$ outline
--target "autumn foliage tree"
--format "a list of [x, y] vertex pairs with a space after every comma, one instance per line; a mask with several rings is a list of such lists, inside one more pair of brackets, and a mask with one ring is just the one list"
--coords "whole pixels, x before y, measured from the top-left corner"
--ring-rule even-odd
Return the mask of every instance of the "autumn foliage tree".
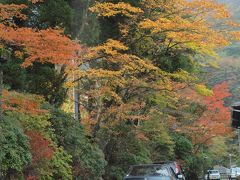
[[[171, 72], [178, 70], [180, 68], [185, 68], [189, 70], [189, 65], [193, 64], [191, 57], [197, 54], [205, 56], [205, 55], [216, 56], [215, 49], [223, 47], [231, 43], [232, 40], [238, 40], [238, 33], [231, 29], [238, 26], [238, 24], [232, 21], [229, 12], [225, 6], [213, 0], [209, 1], [203, 0], [198, 1], [176, 0], [166, 1], [160, 0], [146, 1], [148, 0], [140, 2], [124, 2], [116, 1], [115, 3], [107, 1], [97, 3], [91, 10], [99, 15], [104, 24], [112, 24], [116, 30], [114, 36], [128, 43], [131, 51], [141, 57], [147, 57], [153, 61], [155, 65]], [[119, 24], [114, 24], [112, 20], [114, 20], [119, 22]], [[120, 13], [122, 17], [119, 16]]]
[[[28, 1], [32, 5], [0, 4], [0, 48], [9, 51], [12, 57], [21, 62], [21, 66], [28, 71], [32, 71], [30, 81], [36, 81], [28, 84], [38, 84], [44, 91], [44, 98], [55, 102], [56, 98], [50, 98], [50, 93], [55, 94], [56, 86], [52, 88], [52, 84], [41, 77], [41, 83], [35, 78], [39, 72], [46, 72], [39, 69], [44, 64], [52, 69], [56, 68], [64, 78], [60, 78], [61, 83], [65, 82], [67, 88], [74, 88], [76, 99], [68, 98], [80, 107], [80, 122], [74, 121], [71, 116], [59, 111], [54, 112], [41, 97], [27, 94], [12, 92], [4, 90], [3, 107], [6, 115], [18, 120], [28, 136], [33, 160], [31, 165], [26, 170], [29, 178], [71, 179], [71, 175], [75, 178], [92, 179], [103, 175], [104, 179], [121, 179], [129, 164], [147, 163], [153, 160], [167, 160], [177, 158], [184, 158], [189, 160], [188, 167], [196, 167], [198, 161], [187, 158], [192, 155], [196, 158], [199, 148], [213, 142], [211, 138], [230, 134], [229, 121], [229, 113], [222, 100], [230, 95], [226, 83], [217, 85], [211, 90], [201, 83], [197, 76], [198, 69], [208, 63], [208, 58], [217, 56], [214, 50], [229, 45], [232, 41], [239, 40], [239, 32], [235, 31], [239, 25], [231, 20], [230, 15], [225, 6], [213, 0], [147, 0], [137, 1], [121, 0], [84, 1], [90, 9], [83, 9], [82, 26], [79, 31], [68, 32], [76, 37], [82, 37], [84, 27], [88, 26], [90, 22], [86, 22], [90, 16], [97, 16], [99, 39], [93, 42], [99, 42], [96, 46], [89, 47], [80, 45], [78, 40], [72, 42], [71, 37], [64, 34], [70, 30], [69, 22], [53, 17], [44, 17], [41, 22], [39, 17], [49, 14], [44, 10], [55, 11], [48, 6], [56, 1], [48, 1], [46, 6], [41, 6], [42, 0]], [[36, 93], [43, 91], [33, 91], [31, 87], [25, 91]], [[64, 4], [77, 2], [58, 0]], [[28, 17], [25, 10], [29, 10], [33, 15]], [[84, 127], [88, 133], [86, 138]], [[61, 29], [55, 25], [66, 28]], [[42, 159], [45, 163], [41, 164]]]
[[30, 139], [30, 143], [32, 154], [32, 161], [33, 165], [36, 165], [40, 162], [38, 161], [50, 160], [52, 159], [54, 150], [50, 147], [50, 145], [49, 141], [45, 138], [39, 133], [33, 132], [28, 132], [26, 133]]
[[[234, 34], [224, 27], [227, 24], [232, 27], [236, 25], [230, 20], [230, 16], [225, 6], [214, 1], [195, 1], [177, 0], [167, 1], [158, 0], [154, 1], [145, 1], [132, 3], [119, 1], [113, 2], [105, 1], [96, 3], [90, 10], [99, 16], [99, 21], [103, 23], [103, 27], [107, 24], [115, 24], [113, 29], [113, 35], [110, 31], [106, 32], [114, 36], [115, 40], [105, 38], [105, 42], [86, 53], [87, 55], [82, 58], [79, 64], [80, 68], [74, 74], [78, 78], [74, 81], [83, 82], [83, 89], [80, 93], [86, 98], [87, 104], [83, 101], [82, 105], [88, 113], [90, 119], [93, 119], [88, 122], [94, 124], [94, 134], [100, 127], [102, 123], [115, 116], [121, 119], [134, 121], [150, 119], [145, 113], [149, 111], [146, 107], [146, 103], [148, 95], [153, 94], [165, 95], [173, 92], [174, 81], [188, 81], [187, 72], [183, 73], [183, 64], [179, 63], [179, 65], [171, 69], [163, 68], [164, 70], [176, 74], [169, 74], [161, 70], [163, 64], [170, 61], [170, 67], [175, 61], [182, 61], [192, 65], [194, 64], [193, 59], [196, 54], [205, 56], [208, 55], [214, 56], [215, 49], [228, 45], [232, 39], [238, 39]], [[214, 27], [215, 23], [221, 21], [223, 25], [219, 29]], [[122, 115], [116, 115], [117, 112]], [[144, 98], [141, 94], [145, 94]]]
[[[0, 27], [0, 31], [1, 47], [6, 48], [11, 47], [17, 57], [21, 57], [24, 61], [22, 66], [26, 67], [32, 65], [33, 62], [47, 63], [63, 65], [70, 64], [76, 59], [81, 48], [79, 44], [71, 40], [67, 36], [63, 35], [63, 31], [61, 30], [54, 29], [38, 30], [26, 27], [18, 27], [14, 20], [19, 19], [23, 20], [27, 18], [22, 12], [22, 10], [28, 7], [25, 5], [16, 5], [0, 4], [1, 22]], [[37, 3], [39, 1], [33, 1], [33, 3]]]
[[231, 137], [232, 131], [230, 124], [231, 114], [229, 108], [225, 106], [224, 100], [232, 95], [229, 91], [229, 86], [227, 82], [222, 82], [224, 83], [216, 84], [213, 88], [213, 95], [203, 96], [198, 94], [192, 90], [185, 90], [184, 94], [186, 91], [188, 95], [182, 95], [186, 98], [191, 101], [196, 101], [202, 108], [195, 117], [195, 120], [191, 123], [186, 122], [186, 124], [182, 126], [179, 130], [187, 134], [191, 137], [193, 145], [194, 145], [194, 149], [197, 153], [203, 145], [208, 145], [212, 143], [212, 139], [216, 137]]
[[215, 85], [213, 88], [213, 95], [208, 97], [205, 97], [203, 101], [206, 105], [207, 109], [202, 115], [195, 123], [197, 127], [197, 131], [199, 131], [198, 135], [196, 137], [192, 137], [195, 145], [199, 143], [207, 143], [211, 142], [211, 139], [217, 136], [230, 136], [231, 134], [231, 129], [230, 124], [231, 114], [229, 108], [224, 106], [224, 99], [232, 95], [230, 94], [229, 90], [229, 86], [227, 82], [223, 82], [223, 83]]
[[[145, 101], [150, 93], [160, 91], [164, 92], [171, 89], [170, 78], [162, 71], [156, 67], [149, 61], [145, 59], [142, 59], [134, 55], [127, 53], [128, 47], [122, 43], [116, 40], [109, 39], [106, 43], [90, 49], [81, 60], [79, 66], [84, 67], [74, 71], [74, 74], [76, 78], [75, 82], [80, 82], [83, 88], [80, 94], [86, 98], [82, 100], [82, 106], [88, 111], [89, 116], [83, 119], [83, 123], [85, 122], [93, 125], [93, 131], [94, 137], [103, 122], [111, 126], [122, 121], [139, 121], [148, 119], [142, 110], [146, 105]], [[85, 70], [84, 66], [89, 66]], [[140, 96], [144, 94], [147, 96]]]

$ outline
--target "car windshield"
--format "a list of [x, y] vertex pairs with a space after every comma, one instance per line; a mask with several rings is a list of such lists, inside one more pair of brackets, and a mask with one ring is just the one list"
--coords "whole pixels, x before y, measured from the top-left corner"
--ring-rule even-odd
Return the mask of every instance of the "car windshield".
[[132, 176], [149, 176], [147, 175], [156, 176], [169, 176], [168, 170], [164, 167], [161, 165], [145, 165], [143, 166], [134, 166], [132, 167], [130, 172], [129, 175]]
[[212, 170], [208, 172], [211, 174], [219, 174], [219, 171], [215, 170]]

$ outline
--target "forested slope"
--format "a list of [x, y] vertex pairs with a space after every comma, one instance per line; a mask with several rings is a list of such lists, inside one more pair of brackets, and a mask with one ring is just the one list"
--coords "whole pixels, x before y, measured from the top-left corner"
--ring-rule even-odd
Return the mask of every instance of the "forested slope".
[[[230, 12], [234, 19], [235, 20], [239, 22], [240, 20], [240, 14], [239, 16], [240, 8], [240, 2], [235, 0], [219, 0], [219, 2], [223, 3], [228, 7]], [[239, 52], [240, 48], [239, 50], [239, 44], [238, 42], [234, 42], [231, 46], [226, 47], [224, 52], [221, 53], [221, 56], [234, 56], [236, 58], [240, 55]]]
[[[0, 179], [79, 179], [90, 180], [102, 178], [108, 180], [121, 179], [128, 170], [129, 165], [168, 160], [178, 160], [186, 171], [186, 176], [189, 180], [196, 179], [200, 176], [204, 167], [198, 165], [205, 163], [205, 169], [219, 163], [226, 165], [229, 151], [236, 151], [235, 147], [226, 148], [226, 143], [232, 138], [233, 132], [230, 126], [230, 113], [228, 108], [224, 106], [224, 99], [230, 97], [229, 84], [223, 80], [212, 84], [208, 87], [202, 73], [205, 67], [216, 66], [217, 51], [240, 39], [240, 34], [238, 30], [233, 31], [236, 25], [230, 17], [228, 9], [214, 1], [162, 0], [124, 1], [112, 0], [97, 1], [85, 0], [6, 0], [0, 2], [0, 58], [6, 62], [0, 64], [3, 72], [3, 89], [1, 99], [2, 104], [0, 114]], [[218, 21], [222, 22], [220, 27]]]
[[239, 17], [240, 3], [240, 2], [236, 0], [218, 0], [218, 2], [223, 3], [229, 8], [230, 12], [234, 17], [235, 18], [239, 19], [240, 15]]

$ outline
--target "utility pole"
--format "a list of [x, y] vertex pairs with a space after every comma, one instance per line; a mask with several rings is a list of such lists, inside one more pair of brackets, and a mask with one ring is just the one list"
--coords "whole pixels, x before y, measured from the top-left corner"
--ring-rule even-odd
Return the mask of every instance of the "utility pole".
[[232, 154], [229, 154], [229, 164], [231, 170], [232, 162]]
[[206, 161], [208, 158], [208, 156], [204, 156], [203, 160], [204, 158], [203, 167], [203, 179], [205, 179], [205, 170], [206, 166], [205, 165]]

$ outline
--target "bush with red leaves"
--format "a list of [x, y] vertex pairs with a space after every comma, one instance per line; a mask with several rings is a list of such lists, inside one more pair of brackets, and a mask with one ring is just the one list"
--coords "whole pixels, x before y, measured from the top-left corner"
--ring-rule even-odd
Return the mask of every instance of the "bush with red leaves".
[[40, 161], [43, 160], [51, 160], [54, 153], [54, 150], [48, 145], [50, 145], [49, 141], [45, 138], [44, 137], [41, 133], [37, 132], [28, 132], [26, 133], [30, 139], [30, 143], [32, 156], [32, 164], [35, 165]]

